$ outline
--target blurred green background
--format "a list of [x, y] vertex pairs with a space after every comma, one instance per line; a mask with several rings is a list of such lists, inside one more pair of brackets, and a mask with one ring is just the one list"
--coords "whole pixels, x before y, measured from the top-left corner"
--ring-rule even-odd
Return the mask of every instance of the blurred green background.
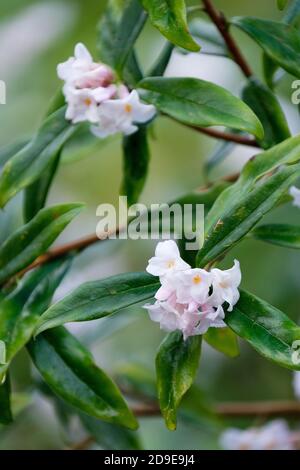
[[[38, 126], [52, 97], [60, 85], [56, 75], [56, 65], [71, 56], [76, 42], [85, 42], [96, 58], [96, 26], [107, 1], [101, 0], [2, 0], [0, 10], [0, 79], [7, 83], [7, 104], [0, 107], [0, 146], [29, 137]], [[83, 201], [87, 206], [85, 212], [65, 232], [58, 243], [77, 238], [94, 232], [97, 223], [96, 208], [101, 203], [117, 203], [121, 178], [122, 162], [120, 138], [104, 143], [100, 142], [87, 152], [75, 152], [73, 148], [66, 155], [50, 194], [49, 203]], [[148, 181], [141, 201], [147, 203], [166, 202], [204, 184], [204, 165], [217, 142], [161, 117], [155, 124], [151, 141], [152, 156]], [[241, 356], [233, 360], [224, 357], [206, 345], [203, 350], [198, 382], [211, 400], [289, 399], [293, 397], [290, 372], [265, 361], [245, 344], [241, 344]], [[223, 263], [229, 268], [234, 257], [241, 261], [244, 287], [269, 301], [290, 315], [295, 321], [300, 321], [300, 300], [299, 253], [253, 241], [244, 241]], [[99, 364], [111, 373], [124, 363], [138, 362], [153, 370], [155, 352], [163, 336], [157, 325], [149, 321], [146, 311], [139, 310], [128, 314], [131, 318], [130, 322], [124, 318], [119, 330], [103, 336], [108, 323], [101, 320], [91, 325], [76, 325], [71, 329], [89, 341]], [[110, 241], [92, 247], [79, 257], [56, 296], [60, 297], [82, 282], [122, 272], [144, 270], [148, 259], [152, 254], [155, 243], [146, 241], [132, 242]], [[51, 405], [35, 392], [28, 407], [19, 413], [15, 422], [0, 433], [0, 449], [56, 449], [66, 447], [67, 440]], [[143, 444], [147, 449], [217, 449], [220, 427], [203, 424], [193, 425], [180, 422], [176, 433], [167, 432], [160, 418], [141, 419], [140, 432]], [[176, 52], [167, 71], [168, 75], [194, 76], [211, 80], [226, 87], [235, 93], [239, 92], [243, 79], [237, 67], [228, 60], [200, 54], [181, 55]], [[248, 1], [230, 0], [216, 1], [216, 5], [225, 11], [227, 15], [251, 15], [272, 19], [281, 18], [274, 0], [254, 0]], [[155, 60], [163, 42], [159, 34], [148, 25], [136, 45], [141, 64], [146, 68]], [[26, 353], [21, 353], [12, 365], [15, 391], [30, 393], [35, 372], [31, 370]], [[254, 150], [238, 147], [212, 174], [213, 179], [238, 171]], [[296, 109], [290, 103], [290, 78], [286, 77], [277, 90], [294, 134], [299, 132], [299, 121]], [[20, 223], [20, 199], [18, 196], [1, 215], [1, 240]], [[236, 37], [257, 74], [261, 77], [261, 54], [257, 46], [242, 34], [235, 31]], [[299, 210], [287, 206], [267, 216], [270, 221], [286, 220], [297, 224], [300, 217]], [[81, 437], [75, 433], [72, 437], [75, 442]]]

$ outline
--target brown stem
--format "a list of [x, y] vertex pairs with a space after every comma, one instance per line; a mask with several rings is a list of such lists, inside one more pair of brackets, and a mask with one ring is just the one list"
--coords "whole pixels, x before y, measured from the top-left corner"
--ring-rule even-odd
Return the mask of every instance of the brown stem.
[[211, 19], [218, 29], [222, 36], [233, 58], [244, 74], [247, 78], [252, 77], [253, 73], [250, 67], [244, 57], [242, 53], [229, 31], [228, 24], [224, 16], [217, 11], [214, 6], [211, 0], [203, 0], [205, 10]]
[[204, 128], [193, 126], [191, 126], [187, 125], [187, 127], [194, 129], [194, 130], [213, 138], [220, 140], [223, 140], [228, 142], [232, 142], [237, 144], [242, 145], [253, 147], [260, 148], [259, 144], [255, 139], [245, 136], [228, 132], [225, 132], [210, 128]]

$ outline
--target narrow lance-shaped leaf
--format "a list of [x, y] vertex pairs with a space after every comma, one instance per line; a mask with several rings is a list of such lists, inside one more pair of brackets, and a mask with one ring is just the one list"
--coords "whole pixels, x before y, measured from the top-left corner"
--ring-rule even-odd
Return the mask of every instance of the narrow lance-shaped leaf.
[[133, 429], [137, 429], [137, 423], [117, 387], [113, 382], [95, 363], [89, 351], [73, 336], [66, 330], [61, 327], [48, 332], [31, 341], [28, 347], [31, 358], [47, 384], [58, 396], [77, 409], [89, 415], [107, 422], [118, 424]]
[[297, 28], [289, 24], [249, 17], [236, 17], [231, 20], [233, 24], [241, 29], [256, 41], [262, 48], [266, 54], [280, 66], [288, 72], [297, 77], [300, 78], [300, 70], [299, 66], [300, 56], [300, 34]]
[[239, 301], [234, 310], [226, 315], [225, 321], [230, 328], [238, 335], [250, 343], [261, 355], [283, 367], [287, 367], [291, 369], [300, 370], [300, 364], [294, 360], [295, 352], [295, 342], [300, 341], [300, 328], [282, 312], [266, 302], [251, 294], [241, 290], [241, 296]]
[[20, 350], [30, 339], [34, 331], [40, 315], [48, 308], [54, 293], [70, 266], [70, 259], [53, 262], [41, 267], [26, 275], [13, 291], [4, 297], [0, 302], [0, 340], [5, 346], [5, 361], [0, 364], [0, 382], [4, 378], [11, 361]]
[[238, 356], [240, 352], [236, 334], [230, 329], [228, 328], [210, 328], [204, 336], [204, 340], [212, 347], [222, 353], [229, 357], [233, 358]]
[[56, 158], [59, 151], [66, 142], [76, 130], [76, 126], [72, 126], [65, 118], [65, 107], [57, 111], [48, 118], [42, 126], [35, 137], [27, 146], [23, 148], [13, 157], [7, 162], [0, 177], [0, 207], [4, 207], [11, 198], [21, 190], [32, 184]]
[[157, 107], [162, 112], [183, 123], [193, 126], [207, 127], [220, 125], [244, 131], [254, 135], [262, 140], [264, 134], [262, 126], [260, 122], [251, 109], [242, 101], [223, 88], [210, 82], [193, 78], [167, 78], [159, 77], [157, 78], [149, 78], [142, 80], [139, 84], [140, 89], [145, 90], [142, 94], [143, 99]]
[[200, 250], [197, 256], [197, 266], [202, 267], [215, 260], [224, 254], [246, 235], [261, 219], [267, 213], [276, 205], [295, 180], [300, 176], [300, 164], [281, 168], [273, 175], [257, 183], [254, 189], [244, 196], [241, 195], [237, 200], [220, 218], [210, 230], [206, 232], [204, 245]]
[[168, 42], [167, 42], [163, 48], [157, 60], [150, 70], [147, 74], [147, 77], [152, 77], [150, 76], [156, 77], [163, 76], [165, 72], [171, 58], [174, 49], [174, 45], [172, 43]]
[[121, 194], [127, 196], [129, 205], [135, 204], [138, 201], [146, 180], [148, 170], [150, 155], [147, 138], [147, 129], [145, 126], [141, 126], [134, 134], [123, 138], [123, 181], [121, 190]]
[[43, 209], [27, 224], [23, 226], [7, 239], [0, 248], [0, 282], [4, 281], [26, 267], [38, 257], [46, 251], [64, 229], [83, 208], [82, 204], [64, 204]]
[[256, 79], [252, 78], [245, 87], [242, 95], [245, 102], [246, 102], [259, 118], [264, 128], [264, 137], [261, 141], [261, 146], [264, 148], [269, 148], [287, 139], [291, 136], [286, 118], [276, 97], [271, 90], [266, 87]]
[[183, 0], [140, 0], [145, 9], [149, 13], [149, 17], [153, 25], [171, 42], [178, 46], [193, 52], [196, 52], [200, 50], [199, 46], [193, 39], [188, 30], [185, 1]]
[[280, 224], [269, 224], [260, 226], [251, 231], [249, 235], [254, 238], [271, 244], [294, 249], [300, 249], [300, 228], [299, 226]]
[[0, 385], [0, 424], [7, 425], [11, 423], [13, 419], [11, 408], [10, 387], [10, 380], [8, 374], [3, 382], [3, 379]]
[[[126, 83], [133, 86], [142, 78], [142, 73], [139, 66], [135, 52], [132, 46], [138, 35], [145, 21], [145, 16], [139, 5], [135, 5], [137, 0], [109, 0], [104, 13], [99, 24], [98, 44], [98, 48], [101, 60], [113, 68], [119, 68], [122, 72], [122, 76]], [[132, 19], [137, 20], [137, 24], [131, 23]], [[132, 8], [136, 6], [135, 12], [132, 15]], [[130, 32], [128, 27], [131, 28]]]
[[43, 314], [38, 325], [37, 334], [47, 329], [56, 327], [65, 323], [69, 322], [93, 320], [109, 315], [131, 306], [152, 299], [159, 286], [159, 282], [152, 276], [145, 273], [128, 273], [107, 278], [102, 280], [89, 282], [82, 285], [53, 306]]
[[190, 337], [185, 342], [181, 332], [177, 331], [168, 335], [162, 343], [159, 349], [156, 359], [157, 384], [158, 390], [158, 396], [161, 410], [167, 426], [169, 430], [176, 430], [177, 417], [177, 409], [183, 397], [190, 388], [194, 381], [197, 372], [201, 350], [201, 336]]

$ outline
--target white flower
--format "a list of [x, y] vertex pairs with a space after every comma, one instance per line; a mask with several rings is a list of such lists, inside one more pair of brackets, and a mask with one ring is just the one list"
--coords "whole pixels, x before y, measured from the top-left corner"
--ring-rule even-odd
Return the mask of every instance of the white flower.
[[126, 135], [130, 135], [137, 131], [138, 127], [134, 124], [142, 123], [146, 123], [154, 117], [156, 110], [154, 106], [141, 103], [137, 91], [133, 90], [130, 94], [120, 99], [108, 100], [102, 103], [98, 109], [99, 125], [91, 127], [93, 134], [100, 138], [104, 138], [110, 135], [120, 132]]
[[295, 396], [300, 399], [300, 372], [295, 372], [294, 374], [294, 378], [293, 382], [294, 388]]
[[58, 77], [68, 84], [80, 89], [87, 88], [92, 88], [105, 87], [112, 83], [114, 78], [112, 70], [106, 65], [94, 62], [91, 55], [87, 49], [83, 44], [79, 43], [75, 48], [74, 57], [69, 58], [66, 62], [58, 65], [57, 70]]
[[179, 250], [176, 244], [173, 240], [167, 240], [169, 241], [159, 242], [157, 245], [155, 252], [155, 257], [151, 258], [146, 269], [146, 271], [154, 276], [164, 276], [168, 274], [173, 273], [191, 268], [180, 256]]
[[300, 207], [300, 189], [294, 186], [292, 186], [289, 191], [289, 193], [293, 198], [293, 205], [297, 207]]
[[294, 450], [293, 441], [293, 436], [285, 421], [281, 420], [275, 420], [260, 428], [252, 428], [247, 430], [231, 429], [226, 430], [222, 435], [220, 439], [221, 445], [226, 450]]
[[222, 271], [222, 270], [216, 268], [212, 269], [211, 273], [213, 278], [212, 285], [213, 283], [213, 293], [210, 300], [211, 304], [216, 307], [223, 304], [226, 301], [229, 305], [228, 310], [229, 312], [233, 310], [233, 306], [238, 302], [240, 296], [238, 288], [241, 282], [241, 274], [239, 261], [235, 260], [234, 265], [231, 269]]
[[157, 301], [152, 305], [148, 304], [143, 307], [148, 310], [149, 315], [152, 321], [160, 323], [160, 328], [165, 331], [170, 332], [180, 329], [180, 317], [184, 312], [184, 306], [175, 304], [177, 303], [173, 301], [169, 301], [161, 302]]
[[176, 288], [178, 302], [183, 303], [187, 303], [189, 304], [195, 302], [199, 304], [203, 304], [207, 302], [209, 296], [209, 292], [212, 282], [212, 274], [202, 269], [194, 268], [196, 269], [189, 269], [180, 273], [177, 280], [177, 290]]
[[209, 306], [203, 305], [200, 310], [190, 311], [189, 309], [185, 310], [179, 321], [180, 330], [183, 332], [184, 340], [191, 336], [202, 335], [206, 333], [210, 327], [221, 328], [226, 326], [223, 320], [225, 316], [224, 312], [222, 307], [220, 306], [216, 309]]
[[66, 86], [64, 91], [68, 105], [66, 113], [66, 119], [71, 120], [74, 124], [77, 123], [87, 121], [94, 123], [98, 123], [98, 104], [104, 100], [111, 98], [115, 94], [116, 88], [113, 84], [108, 87], [101, 87], [94, 89], [82, 89], [82, 90]]

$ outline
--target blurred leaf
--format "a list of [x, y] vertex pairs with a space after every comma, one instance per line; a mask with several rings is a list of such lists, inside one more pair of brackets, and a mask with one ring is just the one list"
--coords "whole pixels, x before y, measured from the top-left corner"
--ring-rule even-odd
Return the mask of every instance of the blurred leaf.
[[6, 164], [9, 160], [11, 158], [25, 146], [28, 142], [26, 141], [21, 141], [19, 142], [13, 143], [6, 146], [0, 149], [0, 168]]
[[174, 45], [172, 43], [168, 42], [167, 42], [161, 52], [156, 62], [151, 69], [147, 75], [147, 77], [149, 77], [153, 76], [154, 77], [163, 76], [169, 63], [171, 57], [174, 49]]
[[3, 365], [0, 365], [0, 383], [5, 375], [10, 363], [15, 356], [26, 344], [30, 339], [34, 331], [40, 315], [49, 306], [54, 293], [70, 266], [70, 260], [62, 260], [50, 263], [35, 270], [24, 277], [13, 291], [0, 301], [0, 338], [4, 343], [6, 347], [6, 360]]
[[240, 194], [236, 200], [232, 201], [232, 205], [227, 206], [226, 209], [212, 228], [206, 231], [204, 244], [198, 253], [197, 258], [197, 267], [204, 267], [224, 254], [241, 240], [262, 218], [265, 214], [275, 207], [282, 197], [292, 184], [300, 175], [300, 165], [284, 166], [280, 168], [272, 175], [267, 177], [256, 183], [255, 187], [249, 192], [244, 195]]
[[206, 219], [206, 223], [205, 227], [207, 233], [212, 230], [213, 226], [217, 224], [218, 220], [242, 197], [254, 189], [259, 179], [263, 176], [273, 171], [281, 165], [297, 163], [300, 159], [300, 135], [287, 140], [267, 151], [261, 153], [250, 159], [244, 167], [238, 180], [235, 184], [231, 184], [228, 188], [224, 190], [216, 200]]
[[230, 328], [238, 335], [249, 342], [262, 356], [273, 361], [281, 366], [296, 370], [300, 370], [300, 364], [296, 365], [293, 361], [293, 354], [295, 350], [293, 346], [294, 341], [300, 340], [300, 328], [282, 312], [266, 302], [251, 294], [241, 290], [241, 296], [239, 301], [234, 310], [226, 315], [225, 321]]
[[128, 205], [130, 206], [138, 202], [140, 195], [143, 190], [147, 175], [150, 157], [150, 153], [147, 138], [147, 126], [140, 126], [137, 132], [129, 136], [125, 136], [123, 139], [123, 179], [121, 191], [121, 195], [126, 195], [128, 198]]
[[95, 418], [82, 414], [80, 418], [83, 425], [90, 435], [94, 438], [96, 443], [104, 450], [141, 450], [142, 448], [138, 433], [129, 430], [117, 425], [102, 422]]
[[122, 72], [122, 76], [126, 83], [133, 86], [142, 78], [142, 73], [138, 64], [134, 50], [132, 46], [144, 24], [146, 18], [137, 0], [109, 0], [104, 14], [100, 22], [98, 30], [98, 47], [101, 60], [115, 69]]
[[197, 52], [200, 50], [200, 46], [195, 42], [188, 30], [186, 12], [186, 8], [184, 0], [172, 0], [171, 2], [168, 0], [140, 0], [142, 4], [148, 13], [151, 22], [169, 41], [178, 46], [193, 52]]
[[290, 0], [277, 0], [277, 5], [280, 10], [283, 10], [287, 5], [289, 1]]
[[205, 208], [205, 213], [211, 208], [216, 200], [223, 192], [223, 191], [231, 186], [231, 183], [224, 181], [220, 181], [215, 183], [211, 186], [205, 189], [196, 190], [190, 193], [178, 198], [175, 202], [181, 205], [190, 204], [195, 205], [200, 204], [204, 204]]
[[279, 224], [272, 224], [268, 225], [263, 225], [258, 227], [251, 231], [249, 235], [254, 238], [268, 243], [288, 248], [300, 249], [300, 227], [298, 226]]
[[10, 424], [13, 420], [13, 418], [11, 408], [10, 387], [10, 380], [8, 374], [4, 382], [0, 384], [0, 424], [6, 425]]
[[172, 333], [168, 334], [160, 346], [156, 359], [157, 382], [159, 403], [163, 415], [168, 429], [175, 430], [177, 421], [177, 409], [183, 397], [193, 383], [196, 375], [199, 363], [201, 348], [201, 336], [190, 337], [185, 342], [181, 332], [177, 331]]
[[299, 66], [300, 58], [300, 33], [293, 25], [255, 18], [247, 17], [236, 17], [231, 20], [233, 24], [241, 29], [256, 41], [263, 49], [265, 53], [281, 67], [293, 75], [300, 78], [300, 70]]
[[228, 56], [228, 50], [221, 35], [219, 31], [215, 25], [201, 18], [196, 18], [190, 22], [190, 30], [194, 37], [201, 39], [201, 53], [207, 53], [216, 54], [224, 56]]
[[129, 409], [117, 387], [109, 377], [95, 364], [89, 351], [82, 346], [80, 342], [62, 327], [43, 334], [31, 341], [28, 347], [32, 359], [45, 381], [56, 394], [74, 407], [87, 414], [111, 423], [118, 424], [133, 429], [137, 429], [137, 421]]
[[101, 280], [89, 282], [80, 286], [44, 313], [40, 319], [36, 335], [47, 329], [56, 327], [65, 323], [71, 322], [93, 320], [112, 314], [126, 308], [153, 298], [153, 297], [159, 286], [157, 279], [152, 276], [145, 273], [126, 273]]
[[225, 160], [227, 156], [229, 156], [234, 149], [235, 148], [235, 144], [231, 142], [227, 142], [226, 141], [222, 142], [219, 142], [216, 146], [213, 152], [210, 156], [209, 159], [206, 164], [206, 169], [207, 173], [210, 173], [217, 165], [221, 163]]
[[49, 117], [44, 123], [37, 134], [27, 146], [23, 148], [7, 162], [3, 169], [0, 179], [0, 206], [4, 207], [9, 200], [22, 189], [26, 188], [42, 175], [43, 173], [56, 158], [58, 153], [64, 144], [71, 136], [77, 127], [71, 126], [69, 122], [65, 120], [65, 108], [62, 108]]
[[0, 248], [0, 282], [2, 282], [20, 271], [31, 263], [39, 256], [45, 252], [64, 229], [82, 209], [82, 204], [64, 204], [43, 209], [27, 224], [21, 227], [4, 242]]
[[267, 54], [263, 53], [263, 68], [264, 78], [268, 87], [272, 90], [274, 89], [275, 83], [275, 75], [278, 70], [278, 66]]
[[255, 78], [250, 78], [242, 93], [243, 99], [259, 118], [264, 128], [264, 138], [260, 141], [262, 148], [269, 148], [287, 139], [291, 136], [286, 118], [283, 112], [279, 102], [273, 92], [266, 87]]
[[289, 24], [294, 24], [295, 26], [299, 26], [300, 12], [300, 0], [292, 0], [283, 19], [283, 21]]
[[56, 156], [50, 164], [44, 171], [41, 177], [25, 189], [24, 194], [24, 203], [23, 209], [25, 222], [29, 222], [45, 205], [48, 194], [50, 188], [58, 167], [61, 156], [61, 149]]
[[6, 364], [6, 345], [4, 341], [0, 340], [0, 365], [2, 365]]
[[220, 125], [245, 131], [255, 135], [259, 138], [263, 138], [263, 129], [261, 124], [250, 108], [244, 103], [222, 87], [206, 81], [193, 78], [148, 78], [139, 83], [139, 88], [146, 90], [142, 96], [146, 101], [156, 106], [160, 111], [169, 115], [179, 121], [192, 126], [199, 126], [206, 127]]
[[232, 358], [239, 356], [240, 352], [238, 343], [237, 338], [233, 331], [228, 328], [210, 328], [204, 336], [204, 340], [211, 346], [215, 349], [224, 354]]

